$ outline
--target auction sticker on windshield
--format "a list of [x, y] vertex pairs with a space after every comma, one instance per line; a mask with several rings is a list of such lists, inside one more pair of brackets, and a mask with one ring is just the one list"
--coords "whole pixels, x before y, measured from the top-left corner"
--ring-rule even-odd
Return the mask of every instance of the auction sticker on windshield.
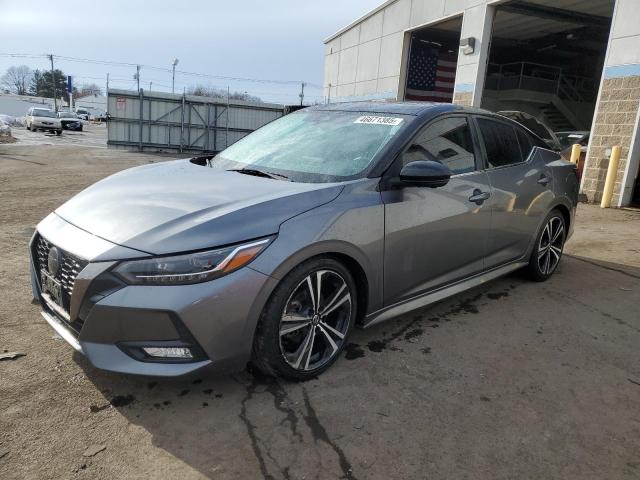
[[388, 125], [395, 126], [400, 124], [404, 119], [395, 117], [373, 116], [361, 116], [356, 119], [353, 123], [369, 124], [373, 124]]

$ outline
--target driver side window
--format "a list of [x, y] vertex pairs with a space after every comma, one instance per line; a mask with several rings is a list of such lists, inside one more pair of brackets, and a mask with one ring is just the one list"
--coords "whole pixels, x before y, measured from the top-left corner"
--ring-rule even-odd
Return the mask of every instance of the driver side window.
[[475, 159], [473, 143], [469, 125], [465, 117], [450, 117], [436, 121], [425, 128], [414, 140], [412, 144], [404, 154], [402, 161], [403, 165], [416, 160], [434, 160], [447, 166], [454, 175], [475, 171]]

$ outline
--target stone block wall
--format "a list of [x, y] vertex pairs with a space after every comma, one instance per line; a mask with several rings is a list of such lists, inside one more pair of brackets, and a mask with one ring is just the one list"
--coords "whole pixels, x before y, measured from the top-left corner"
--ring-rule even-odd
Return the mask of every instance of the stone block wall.
[[618, 78], [610, 78], [603, 81], [601, 94], [591, 131], [590, 148], [583, 177], [582, 191], [587, 197], [588, 201], [597, 203], [601, 201], [609, 160], [607, 150], [618, 144], [621, 148], [621, 158], [618, 169], [612, 204], [617, 205], [623, 188], [622, 183], [624, 174], [627, 166], [632, 139], [637, 127], [636, 122], [640, 105], [640, 76], [629, 76]]

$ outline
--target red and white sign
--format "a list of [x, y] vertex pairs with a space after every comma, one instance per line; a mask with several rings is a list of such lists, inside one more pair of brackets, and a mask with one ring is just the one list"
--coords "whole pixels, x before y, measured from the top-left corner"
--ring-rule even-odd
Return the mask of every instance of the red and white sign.
[[116, 100], [116, 109], [119, 110], [124, 110], [126, 107], [126, 98], [124, 97], [117, 97]]

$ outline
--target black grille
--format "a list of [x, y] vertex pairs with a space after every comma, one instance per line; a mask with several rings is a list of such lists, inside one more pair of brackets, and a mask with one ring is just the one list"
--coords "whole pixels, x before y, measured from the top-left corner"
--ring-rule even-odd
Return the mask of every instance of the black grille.
[[[77, 257], [63, 250], [58, 247], [61, 253], [61, 262], [57, 273], [53, 276], [56, 280], [60, 281], [62, 293], [63, 308], [68, 314], [70, 310], [70, 301], [76, 277], [80, 272], [89, 263], [85, 260]], [[41, 236], [39, 234], [34, 243], [34, 250], [33, 254], [36, 271], [39, 278], [41, 269], [51, 273], [48, 268], [48, 255], [53, 245]]]

